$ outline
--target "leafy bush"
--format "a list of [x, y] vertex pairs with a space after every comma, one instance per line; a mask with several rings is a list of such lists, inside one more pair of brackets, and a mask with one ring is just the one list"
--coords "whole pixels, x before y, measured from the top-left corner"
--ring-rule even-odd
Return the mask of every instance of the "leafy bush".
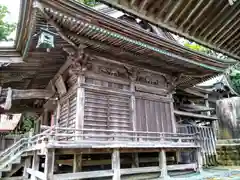
[[2, 5], [0, 5], [0, 41], [3, 40], [7, 41], [9, 39], [7, 39], [10, 34], [15, 30], [16, 26], [15, 24], [7, 23], [9, 22], [4, 22], [4, 19], [7, 14], [8, 12], [9, 14], [7, 7]]

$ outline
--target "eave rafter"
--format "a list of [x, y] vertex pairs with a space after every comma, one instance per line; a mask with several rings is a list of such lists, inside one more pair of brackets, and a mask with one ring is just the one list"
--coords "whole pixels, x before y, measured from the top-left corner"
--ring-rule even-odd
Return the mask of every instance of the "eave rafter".
[[[196, 42], [216, 51], [220, 52], [234, 59], [240, 60], [240, 56], [238, 51], [240, 48], [238, 45], [240, 41], [240, 36], [239, 17], [240, 1], [231, 1], [231, 3], [226, 0], [222, 1], [216, 0], [212, 0], [186, 1], [180, 0], [176, 1], [174, 0], [164, 1], [163, 6], [157, 6], [153, 6], [149, 9], [143, 8], [140, 3], [134, 3], [134, 8], [132, 8], [132, 4], [128, 2], [133, 2], [132, 0], [99, 0], [103, 3], [111, 6], [116, 8], [121, 11], [125, 12], [138, 17], [142, 19], [146, 20], [160, 27], [168, 30], [174, 33]], [[147, 0], [146, 4], [150, 4], [154, 1], [151, 0]], [[163, 14], [163, 10], [159, 10], [160, 7], [165, 10]], [[155, 1], [159, 4], [163, 1]], [[220, 42], [223, 40], [225, 42]]]
[[[168, 67], [166, 73], [178, 73], [182, 74], [178, 85], [187, 85], [188, 81], [192, 82], [188, 84], [193, 84], [206, 79], [213, 75], [223, 72], [225, 67], [236, 62], [234, 61], [222, 60], [216, 59], [194, 52], [171, 42], [160, 41], [160, 38], [151, 34], [147, 34], [141, 30], [135, 30], [134, 27], [130, 31], [126, 31], [129, 27], [121, 21], [111, 19], [85, 7], [73, 2], [57, 1], [59, 2], [42, 0], [43, 1], [36, 1], [34, 6], [38, 11], [38, 15], [44, 18], [51, 27], [55, 29], [63, 41], [65, 41], [76, 50], [78, 50], [80, 45], [86, 46], [86, 52], [90, 51], [94, 54], [99, 51], [102, 54], [109, 52], [114, 59], [125, 59], [127, 63], [129, 62], [133, 65], [139, 64], [139, 66], [144, 66], [147, 62], [151, 70], [165, 71], [159, 67]], [[146, 0], [144, 1], [131, 1], [134, 6], [141, 5], [141, 9], [149, 11], [156, 2], [152, 1], [150, 2]], [[116, 47], [112, 44], [98, 39], [104, 37], [110, 38], [113, 41], [124, 44], [124, 48]], [[164, 2], [164, 7], [171, 10], [172, 13], [166, 18], [170, 19], [175, 16], [173, 11], [177, 9], [169, 2]], [[129, 33], [124, 35], [119, 31], [119, 27], [115, 26], [118, 21], [119, 26], [125, 28], [124, 31]], [[91, 37], [85, 35], [81, 30], [83, 23], [85, 29], [84, 32], [91, 32]], [[193, 13], [189, 15], [189, 19], [196, 18]], [[101, 24], [98, 23], [96, 19], [101, 20]], [[196, 10], [202, 6], [200, 5], [194, 9]], [[116, 27], [113, 31], [110, 27]], [[202, 74], [208, 74], [204, 78]], [[171, 68], [166, 65], [172, 64]], [[134, 59], [134, 63], [132, 63], [132, 59]], [[87, 18], [80, 18], [82, 17], [89, 17]], [[117, 54], [118, 57], [113, 56]], [[181, 22], [184, 23], [189, 24], [186, 22]], [[96, 34], [92, 36], [95, 32]]]

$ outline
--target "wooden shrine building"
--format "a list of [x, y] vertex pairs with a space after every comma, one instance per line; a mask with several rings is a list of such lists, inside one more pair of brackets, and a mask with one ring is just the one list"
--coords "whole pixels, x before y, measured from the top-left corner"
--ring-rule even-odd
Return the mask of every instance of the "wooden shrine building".
[[[173, 100], [173, 95], [176, 89], [186, 89], [211, 77], [219, 74], [235, 62], [218, 59], [197, 53], [182, 46], [170, 38], [170, 34], [144, 21], [137, 21], [128, 14], [120, 18], [115, 18], [70, 0], [21, 0], [21, 19], [18, 28], [18, 36], [14, 52], [5, 50], [6, 57], [17, 53], [24, 63], [14, 63], [1, 68], [1, 92], [0, 101], [5, 112], [35, 112], [39, 114], [38, 125], [33, 135], [27, 138], [23, 138], [4, 151], [0, 153], [0, 171], [3, 177], [12, 176], [11, 171], [19, 164], [24, 164], [23, 174], [24, 178], [49, 180], [107, 178], [118, 180], [125, 177], [141, 175], [147, 179], [153, 176], [160, 177], [164, 179], [168, 177], [168, 171], [191, 169], [200, 172], [206, 159], [201, 159], [203, 139], [198, 130], [184, 133], [179, 130], [180, 126], [176, 121]], [[184, 152], [188, 152], [193, 155], [186, 161], [182, 162], [179, 157]]]

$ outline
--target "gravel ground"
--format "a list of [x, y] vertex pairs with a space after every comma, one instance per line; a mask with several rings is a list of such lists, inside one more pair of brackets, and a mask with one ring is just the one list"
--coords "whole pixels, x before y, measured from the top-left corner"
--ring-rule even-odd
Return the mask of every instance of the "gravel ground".
[[219, 168], [205, 169], [204, 170], [201, 174], [193, 173], [183, 174], [185, 175], [172, 176], [171, 180], [240, 180], [240, 167], [217, 167]]

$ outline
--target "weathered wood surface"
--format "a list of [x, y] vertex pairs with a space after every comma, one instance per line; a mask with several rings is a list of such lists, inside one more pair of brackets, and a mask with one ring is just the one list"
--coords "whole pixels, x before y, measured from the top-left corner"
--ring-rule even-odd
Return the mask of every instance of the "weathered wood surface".
[[200, 119], [212, 120], [216, 120], [219, 119], [215, 116], [210, 116], [199, 114], [187, 112], [176, 110], [174, 111], [175, 115], [183, 116], [192, 117]]
[[199, 139], [197, 140], [196, 140], [198, 144], [201, 148], [201, 155], [204, 167], [205, 166], [212, 165], [216, 165], [216, 145], [214, 136], [216, 136], [214, 129], [210, 126], [203, 126], [185, 125], [179, 125], [177, 129], [178, 129], [178, 133], [197, 133]]
[[[53, 92], [48, 90], [42, 89], [28, 89], [24, 90], [16, 89], [12, 89], [12, 98], [13, 100], [22, 99], [47, 99], [53, 96], [54, 94]], [[3, 88], [1, 91], [0, 101], [6, 99], [7, 95], [7, 93], [8, 89]]]
[[31, 175], [31, 177], [35, 177], [41, 180], [47, 180], [45, 177], [44, 173], [37, 170], [34, 170], [30, 168], [27, 168], [27, 173]]
[[[106, 177], [114, 176], [114, 171], [112, 170], [99, 170], [101, 171], [82, 172], [74, 173], [60, 174], [56, 174], [53, 176], [53, 180], [63, 180], [67, 179], [72, 180], [82, 179], [91, 178], [99, 178], [103, 177], [108, 178]], [[152, 167], [147, 167], [133, 168], [119, 169], [120, 173], [120, 175], [126, 175], [137, 174], [148, 173], [159, 172], [160, 174], [161, 168], [158, 166], [154, 166]], [[166, 166], [168, 171], [177, 170], [191, 170], [195, 169], [196, 165], [194, 162], [193, 164], [175, 165]]]
[[103, 171], [98, 171], [84, 172], [72, 173], [58, 174], [54, 175], [52, 180], [67, 180], [65, 179], [71, 180], [86, 179], [91, 178], [95, 178], [108, 177], [113, 176], [113, 171], [111, 170], [101, 170]]
[[[160, 2], [156, 2], [152, 0], [146, 0], [142, 2], [142, 3], [136, 0], [124, 0], [120, 1], [114, 0], [101, 0], [101, 1], [111, 6], [116, 8], [152, 23], [177, 34], [187, 39], [189, 39], [210, 48], [227, 55], [234, 59], [240, 59], [238, 55], [239, 46], [237, 46], [237, 42], [239, 42], [239, 33], [238, 35], [239, 28], [236, 26], [235, 21], [236, 17], [238, 17], [238, 12], [233, 13], [232, 10], [233, 6], [238, 10], [240, 6], [237, 2], [229, 1], [224, 1], [224, 3], [220, 3], [217, 0], [206, 3], [203, 7], [201, 1], [195, 3], [194, 9], [189, 1], [182, 1], [178, 2], [171, 0], [164, 3]], [[225, 19], [225, 14], [232, 14], [231, 18]], [[213, 6], [215, 9], [214, 13], [212, 10]], [[162, 6], [162, 9], [158, 9], [159, 6]], [[221, 26], [221, 24], [226, 24], [228, 25]], [[236, 29], [232, 30], [234, 26]], [[233, 4], [231, 9], [231, 4]]]

